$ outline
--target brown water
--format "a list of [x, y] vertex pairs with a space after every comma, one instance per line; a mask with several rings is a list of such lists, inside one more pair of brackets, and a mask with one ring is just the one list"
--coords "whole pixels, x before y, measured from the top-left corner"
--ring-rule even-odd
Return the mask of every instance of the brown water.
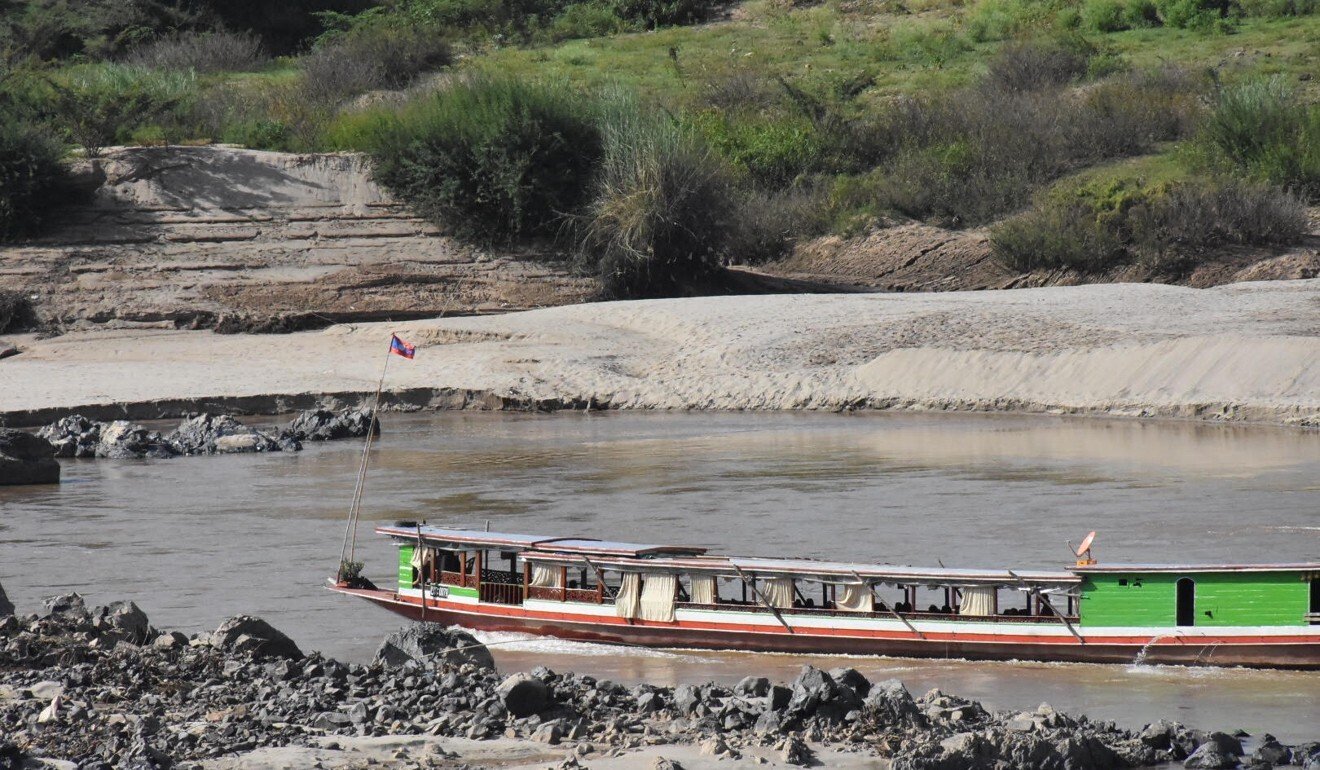
[[[1064, 541], [1098, 529], [1096, 555], [1107, 561], [1275, 561], [1320, 559], [1320, 433], [1226, 426], [979, 415], [676, 414], [610, 413], [553, 415], [459, 414], [388, 416], [371, 473], [364, 517], [380, 521], [409, 518], [509, 531], [684, 542], [747, 554], [807, 556], [911, 564], [1058, 567], [1069, 561]], [[385, 611], [332, 594], [321, 587], [336, 560], [360, 445], [343, 441], [291, 455], [238, 456], [135, 462], [69, 461], [60, 488], [0, 489], [0, 581], [21, 609], [34, 609], [42, 596], [77, 589], [94, 602], [133, 597], [159, 626], [200, 631], [239, 611], [263, 616], [304, 645], [339, 657], [363, 660], [397, 620]], [[899, 677], [916, 693], [935, 686], [1006, 708], [1048, 703], [1134, 726], [1163, 716], [1210, 728], [1268, 729], [1287, 740], [1320, 739], [1320, 675], [1293, 672], [853, 658], [845, 660], [871, 677]], [[789, 679], [801, 664], [844, 665], [841, 658], [644, 650], [490, 635], [500, 666], [509, 670], [543, 664], [631, 682], [733, 681], [751, 672]], [[358, 550], [379, 582], [391, 581], [393, 551], [364, 527]]]

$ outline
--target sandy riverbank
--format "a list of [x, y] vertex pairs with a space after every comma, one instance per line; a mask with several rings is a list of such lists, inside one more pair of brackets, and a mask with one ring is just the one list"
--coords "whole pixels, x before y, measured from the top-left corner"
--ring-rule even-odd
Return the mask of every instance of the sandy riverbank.
[[1055, 412], [1320, 424], [1320, 279], [1226, 285], [1210, 289], [1134, 284], [931, 294], [737, 296], [578, 305], [488, 317], [427, 320], [394, 324], [349, 324], [293, 335], [249, 336], [152, 329], [76, 333], [49, 339], [13, 338], [25, 352], [0, 363], [0, 410], [12, 424], [39, 422], [66, 411], [145, 418], [204, 408], [273, 413], [326, 399], [353, 401], [374, 390], [391, 330], [420, 345], [416, 361], [392, 360], [386, 384], [397, 402], [423, 407], [528, 404], [674, 409], [833, 409], [853, 407]]

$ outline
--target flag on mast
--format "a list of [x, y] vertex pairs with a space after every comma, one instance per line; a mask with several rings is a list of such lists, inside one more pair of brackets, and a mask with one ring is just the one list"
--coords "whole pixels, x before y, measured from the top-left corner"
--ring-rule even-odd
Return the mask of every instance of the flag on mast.
[[413, 359], [415, 355], [415, 346], [404, 341], [397, 336], [392, 334], [390, 349], [391, 353], [398, 355], [407, 359]]

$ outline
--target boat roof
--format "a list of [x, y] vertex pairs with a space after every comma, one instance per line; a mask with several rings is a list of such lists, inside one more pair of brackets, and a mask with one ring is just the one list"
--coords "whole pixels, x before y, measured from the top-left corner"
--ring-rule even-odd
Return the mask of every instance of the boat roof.
[[1301, 563], [1219, 564], [1153, 564], [1147, 563], [1079, 565], [1071, 569], [1078, 574], [1107, 573], [1204, 573], [1225, 572], [1230, 573], [1253, 572], [1301, 572], [1320, 571], [1320, 562], [1303, 562]]
[[[829, 562], [807, 559], [784, 559], [707, 556], [695, 556], [687, 558], [659, 558], [640, 563], [634, 560], [615, 558], [592, 559], [590, 564], [605, 569], [657, 571], [735, 576], [741, 571], [758, 577], [779, 576], [820, 580], [824, 582], [852, 582], [859, 578], [874, 582], [962, 585], [1009, 585], [1017, 583], [1036, 585], [1071, 585], [1080, 582], [1080, 577], [1068, 571], [951, 569]], [[526, 560], [544, 564], [584, 566], [587, 561], [577, 554], [528, 551], [520, 555]]]
[[667, 544], [649, 544], [618, 542], [576, 537], [553, 537], [455, 529], [426, 525], [409, 527], [403, 526], [378, 526], [376, 532], [401, 539], [415, 539], [419, 537], [425, 541], [474, 548], [494, 548], [523, 551], [535, 550], [556, 553], [570, 553], [587, 555], [641, 558], [660, 555], [697, 555], [706, 552], [705, 548]]

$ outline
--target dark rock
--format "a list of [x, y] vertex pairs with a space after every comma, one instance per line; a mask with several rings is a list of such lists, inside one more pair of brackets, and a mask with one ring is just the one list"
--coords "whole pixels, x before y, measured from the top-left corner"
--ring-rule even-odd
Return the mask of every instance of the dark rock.
[[702, 696], [698, 687], [688, 684], [683, 684], [675, 688], [673, 699], [674, 710], [681, 715], [691, 715], [702, 702]]
[[1266, 763], [1272, 765], [1286, 765], [1292, 763], [1292, 750], [1279, 742], [1271, 736], [1266, 735], [1251, 756], [1253, 763], [1258, 764]]
[[637, 698], [637, 708], [639, 713], [648, 714], [661, 710], [663, 707], [663, 699], [657, 692], [646, 692]]
[[141, 459], [150, 455], [154, 457], [169, 456], [175, 453], [157, 431], [150, 431], [139, 425], [121, 420], [102, 425], [99, 434], [99, 439], [95, 453], [95, 457], [107, 459]]
[[1236, 736], [1221, 732], [1212, 732], [1206, 738], [1206, 742], [1214, 743], [1221, 752], [1233, 756], [1242, 756], [1244, 752], [1240, 739]]
[[839, 690], [832, 678], [825, 672], [805, 664], [798, 676], [792, 684], [792, 697], [786, 709], [790, 715], [811, 715], [821, 706], [834, 700], [839, 695]]
[[231, 416], [204, 413], [183, 421], [178, 428], [167, 436], [165, 440], [178, 454], [193, 455], [284, 451], [280, 442], [267, 434], [242, 424]]
[[813, 752], [801, 738], [794, 736], [789, 736], [780, 744], [779, 749], [780, 758], [787, 764], [799, 766], [807, 766], [815, 763], [815, 757]]
[[865, 707], [883, 721], [891, 723], [903, 722], [919, 717], [920, 709], [911, 694], [899, 680], [891, 679], [873, 685], [865, 701]]
[[100, 442], [100, 433], [105, 424], [75, 414], [65, 417], [38, 430], [36, 435], [49, 441], [54, 448], [56, 457], [69, 458], [95, 457], [97, 448]]
[[851, 689], [860, 700], [867, 696], [871, 688], [871, 684], [864, 675], [852, 668], [838, 668], [830, 670], [829, 675], [836, 684]]
[[503, 706], [516, 717], [526, 717], [541, 711], [550, 705], [550, 692], [545, 683], [528, 674], [520, 673], [508, 677], [498, 686], [497, 693]]
[[68, 621], [85, 622], [90, 622], [91, 616], [81, 595], [76, 593], [47, 597], [43, 602], [47, 617]]
[[23, 770], [27, 763], [25, 753], [15, 744], [6, 740], [0, 740], [0, 770]]
[[[323, 409], [315, 409], [302, 412], [292, 421], [286, 430], [293, 437], [299, 441], [322, 441], [367, 436], [368, 426], [372, 424], [370, 412], [364, 409], [357, 409], [334, 411]], [[380, 422], [376, 420], [373, 426], [374, 435], [380, 435]]]
[[297, 660], [305, 656], [291, 639], [259, 618], [239, 614], [224, 621], [210, 637], [210, 643], [214, 646], [222, 649], [250, 654], [256, 657], [279, 657]]
[[144, 644], [151, 635], [149, 620], [145, 613], [132, 601], [118, 601], [102, 607], [96, 607], [91, 613], [93, 625], [103, 634], [118, 640], [138, 644]]
[[2, 584], [0, 584], [0, 618], [5, 618], [15, 614], [15, 607], [9, 599], [4, 589]]
[[1139, 734], [1140, 741], [1147, 746], [1162, 751], [1171, 750], [1178, 732], [1178, 726], [1163, 719], [1146, 725]]
[[657, 757], [652, 766], [652, 770], [684, 770], [684, 768], [679, 762], [662, 757]]
[[0, 485], [54, 484], [60, 481], [60, 466], [55, 457], [55, 449], [46, 439], [17, 430], [0, 428]]
[[1238, 757], [1223, 751], [1216, 742], [1205, 742], [1183, 762], [1185, 768], [1201, 770], [1225, 770], [1238, 767], [1239, 762]]
[[446, 628], [430, 623], [418, 623], [400, 629], [392, 633], [382, 641], [375, 654], [375, 661], [390, 667], [400, 667], [412, 661], [422, 664], [435, 664], [446, 663], [454, 665], [471, 664], [487, 669], [495, 669], [494, 660], [489, 650], [468, 632], [455, 628]]
[[741, 680], [734, 686], [733, 691], [736, 694], [745, 697], [751, 697], [755, 698], [764, 697], [769, 694], [771, 683], [769, 678], [748, 676]]

